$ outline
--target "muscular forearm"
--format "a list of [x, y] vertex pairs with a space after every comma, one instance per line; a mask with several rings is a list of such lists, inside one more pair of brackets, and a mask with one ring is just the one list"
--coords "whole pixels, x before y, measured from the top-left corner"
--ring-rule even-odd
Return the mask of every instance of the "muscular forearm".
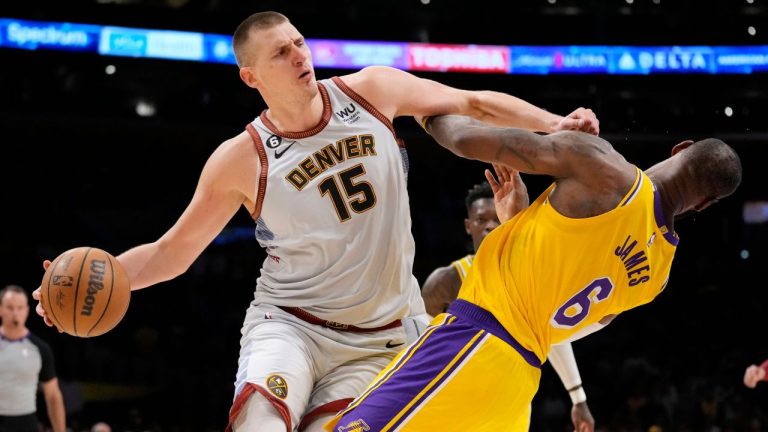
[[530, 131], [553, 132], [556, 126], [563, 117], [549, 112], [519, 98], [503, 93], [492, 91], [479, 91], [472, 100], [471, 105], [473, 109], [470, 115], [479, 120], [498, 126], [522, 128]]
[[161, 247], [160, 242], [156, 242], [135, 247], [119, 255], [117, 258], [123, 266], [128, 274], [131, 286], [131, 290], [137, 290], [151, 285], [169, 280], [174, 278], [185, 272], [189, 265], [185, 264], [183, 257], [174, 257], [171, 252]]
[[522, 129], [512, 128], [503, 129], [489, 126], [467, 117], [457, 116], [437, 116], [426, 119], [425, 128], [439, 144], [461, 157], [493, 163], [499, 163], [523, 172], [547, 174], [547, 170], [538, 166], [545, 160], [542, 147], [544, 138], [536, 134]]

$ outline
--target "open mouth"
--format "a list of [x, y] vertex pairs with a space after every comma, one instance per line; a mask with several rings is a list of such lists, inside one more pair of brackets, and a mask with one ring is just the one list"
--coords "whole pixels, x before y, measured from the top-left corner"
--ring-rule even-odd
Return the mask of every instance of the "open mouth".
[[298, 77], [301, 79], [303, 79], [310, 75], [310, 71], [307, 71], [303, 73]]

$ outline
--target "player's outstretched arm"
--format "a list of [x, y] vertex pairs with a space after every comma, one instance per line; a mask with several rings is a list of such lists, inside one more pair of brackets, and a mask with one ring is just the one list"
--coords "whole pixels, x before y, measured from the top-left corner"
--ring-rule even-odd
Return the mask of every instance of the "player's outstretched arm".
[[[258, 155], [247, 132], [243, 132], [238, 136], [223, 143], [214, 152], [205, 164], [192, 199], [183, 213], [172, 227], [157, 241], [132, 248], [117, 257], [127, 272], [132, 290], [139, 289], [171, 279], [185, 272], [194, 261], [220, 232], [243, 204], [250, 209], [254, 206], [254, 198], [257, 192], [254, 188], [260, 172]], [[43, 318], [48, 327], [53, 325], [40, 304], [40, 287], [33, 292], [33, 298], [38, 301], [36, 312]], [[51, 264], [47, 259], [43, 264], [44, 269]]]
[[557, 345], [553, 345], [549, 354], [548, 359], [553, 368], [560, 378], [570, 397], [573, 404], [571, 412], [571, 418], [576, 432], [594, 432], [595, 423], [586, 401], [587, 397], [583, 387], [580, 375], [573, 351], [571, 343], [566, 342]]
[[534, 131], [551, 132], [562, 130], [579, 130], [594, 134], [599, 134], [599, 122], [591, 109], [578, 108], [566, 116], [551, 113], [517, 97], [496, 91], [471, 91], [453, 88], [431, 80], [421, 78], [407, 72], [395, 68], [382, 66], [372, 66], [342, 78], [348, 85], [364, 97], [390, 119], [402, 116], [431, 116], [445, 114], [466, 115], [497, 126], [516, 127]]
[[500, 164], [526, 173], [551, 175], [557, 178], [570, 177], [574, 175], [576, 169], [586, 170], [585, 163], [589, 168], [612, 148], [610, 144], [598, 137], [584, 133], [572, 131], [564, 131], [542, 136], [532, 132], [517, 128], [501, 128], [492, 126], [467, 117], [450, 115], [426, 118], [425, 128], [439, 144], [456, 154], [465, 158]]
[[227, 141], [216, 149], [204, 166], [195, 191], [189, 204], [174, 225], [155, 242], [137, 246], [121, 254], [117, 258], [125, 268], [131, 282], [131, 289], [136, 290], [177, 277], [185, 272], [202, 252], [221, 231], [244, 203], [249, 202], [256, 192], [253, 185], [257, 184], [259, 169], [258, 158], [251, 140], [246, 132], [235, 138]]

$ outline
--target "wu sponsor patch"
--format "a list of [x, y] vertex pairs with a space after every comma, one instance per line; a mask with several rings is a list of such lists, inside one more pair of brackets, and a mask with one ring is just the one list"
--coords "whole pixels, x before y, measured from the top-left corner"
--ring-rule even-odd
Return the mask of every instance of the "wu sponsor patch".
[[267, 387], [271, 393], [278, 397], [282, 399], [286, 399], [288, 392], [288, 388], [287, 383], [283, 377], [279, 375], [272, 375], [267, 378]]
[[351, 103], [340, 110], [334, 113], [346, 124], [351, 124], [357, 122], [360, 118], [360, 112], [357, 108], [355, 104]]
[[359, 419], [351, 422], [344, 426], [337, 427], [337, 432], [363, 432], [370, 431], [370, 427], [367, 424], [363, 419]]

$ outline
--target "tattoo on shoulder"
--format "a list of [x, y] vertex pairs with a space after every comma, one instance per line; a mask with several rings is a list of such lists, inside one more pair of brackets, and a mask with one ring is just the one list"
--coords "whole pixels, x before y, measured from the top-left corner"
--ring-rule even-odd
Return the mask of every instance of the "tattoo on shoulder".
[[597, 154], [604, 155], [608, 153], [609, 143], [601, 138], [583, 133], [579, 133], [578, 135], [573, 137], [573, 143], [579, 142], [581, 144], [569, 146], [569, 150], [573, 152], [576, 155], [582, 157], [592, 157]]

